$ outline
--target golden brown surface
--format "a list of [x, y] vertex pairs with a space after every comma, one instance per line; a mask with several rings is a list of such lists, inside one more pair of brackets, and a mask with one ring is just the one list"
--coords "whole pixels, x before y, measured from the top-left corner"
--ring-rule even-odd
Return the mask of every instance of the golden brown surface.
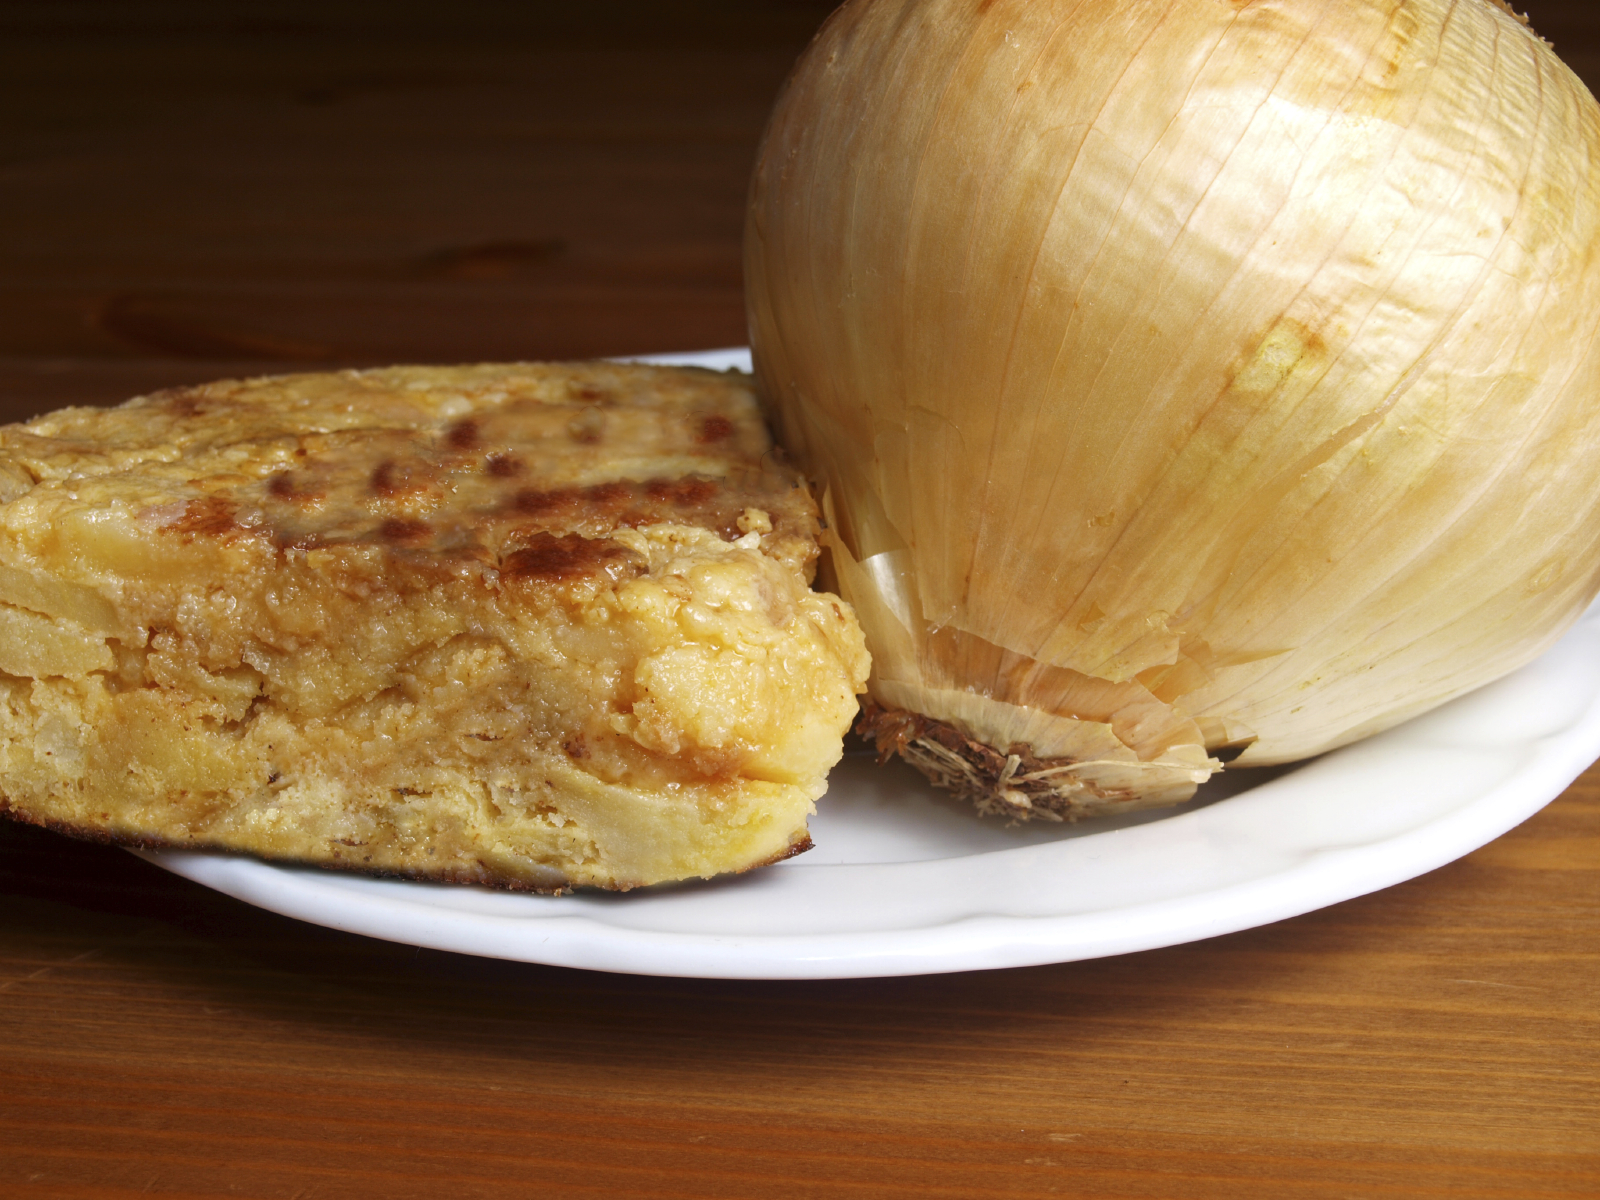
[[[793, 984], [650, 980], [482, 961], [341, 935], [257, 911], [161, 873], [123, 852], [0, 825], [1, 1194], [55, 1198], [526, 1196], [532, 1179], [551, 1197], [1176, 1198], [1183, 1200], [1580, 1200], [1600, 1190], [1600, 773], [1592, 772], [1548, 809], [1492, 845], [1413, 882], [1258, 931], [1105, 961], [925, 979]], [[268, 369], [269, 342], [297, 338], [350, 363], [570, 357], [728, 344], [744, 340], [737, 263], [745, 179], [766, 104], [825, 2], [452, 5], [433, 23], [397, 3], [387, 26], [350, 1], [277, 5], [274, 25], [222, 0], [184, 8], [165, 0], [136, 37], [121, 6], [11, 4], [0, 16], [6, 186], [0, 189], [0, 388], [14, 420], [56, 407]], [[1591, 81], [1600, 62], [1600, 8], [1585, 0], [1527, 0], [1535, 25]]]
[[745, 376], [692, 369], [594, 363], [417, 367], [229, 381], [156, 393], [110, 410], [76, 407], [0, 429], [0, 809], [37, 824], [136, 845], [226, 849], [295, 862], [544, 891], [584, 884], [618, 888], [744, 870], [806, 849], [806, 820], [838, 755], [868, 664], [857, 627], [841, 601], [808, 591], [818, 531], [803, 480], [773, 450]]

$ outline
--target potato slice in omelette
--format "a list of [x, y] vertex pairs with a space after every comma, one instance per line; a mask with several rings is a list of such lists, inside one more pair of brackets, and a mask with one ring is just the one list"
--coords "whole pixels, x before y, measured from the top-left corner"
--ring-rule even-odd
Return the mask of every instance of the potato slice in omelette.
[[0, 799], [10, 816], [84, 836], [147, 847], [207, 848], [399, 876], [546, 891], [590, 885], [617, 889], [746, 869], [807, 848], [806, 821], [836, 760], [869, 664], [849, 606], [809, 587], [819, 535], [815, 505], [800, 478], [772, 447], [746, 376], [689, 369], [591, 363], [413, 367], [223, 382], [143, 396], [115, 409], [70, 409], [0, 429]]

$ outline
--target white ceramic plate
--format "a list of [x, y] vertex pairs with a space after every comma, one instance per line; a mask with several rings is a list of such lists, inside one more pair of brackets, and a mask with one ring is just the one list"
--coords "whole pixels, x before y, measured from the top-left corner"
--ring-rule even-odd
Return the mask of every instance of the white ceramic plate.
[[[318, 924], [409, 944], [514, 960], [641, 974], [738, 978], [834, 978], [949, 972], [1078, 960], [1176, 944], [1266, 924], [1402, 882], [1452, 861], [1511, 829], [1554, 798], [1600, 755], [1600, 611], [1597, 606], [1549, 653], [1513, 675], [1396, 729], [1292, 769], [1223, 774], [1186, 806], [1119, 820], [1064, 827], [984, 822], [901, 766], [877, 768], [868, 756], [850, 756], [836, 771], [811, 828], [817, 848], [797, 859], [739, 878], [630, 893], [541, 897], [287, 869], [231, 856], [170, 852], [145, 856], [164, 868], [255, 905]], [[672, 356], [667, 361], [749, 367], [747, 351]]]

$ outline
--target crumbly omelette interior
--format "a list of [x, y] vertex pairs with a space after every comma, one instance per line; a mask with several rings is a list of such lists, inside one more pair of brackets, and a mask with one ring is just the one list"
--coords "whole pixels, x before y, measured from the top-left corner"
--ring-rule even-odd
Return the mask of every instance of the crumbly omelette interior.
[[161, 393], [109, 410], [69, 409], [0, 432], [0, 791], [11, 816], [131, 844], [219, 848], [367, 871], [540, 890], [592, 885], [620, 888], [746, 869], [807, 847], [806, 820], [840, 751], [869, 663], [849, 606], [808, 586], [816, 552], [816, 510], [800, 479], [773, 450], [744, 376], [614, 364], [521, 365], [411, 368], [228, 382]]

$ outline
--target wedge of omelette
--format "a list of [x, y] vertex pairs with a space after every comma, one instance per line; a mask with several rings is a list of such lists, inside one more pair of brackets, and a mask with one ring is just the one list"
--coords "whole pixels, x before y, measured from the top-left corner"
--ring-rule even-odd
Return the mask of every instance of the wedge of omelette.
[[849, 606], [809, 587], [817, 552], [817, 507], [770, 441], [746, 376], [689, 369], [591, 363], [412, 367], [222, 382], [152, 394], [111, 410], [73, 408], [0, 429], [0, 805], [11, 817], [130, 846], [216, 849], [374, 873], [544, 891], [591, 885], [614, 889], [750, 869], [808, 848], [806, 824], [864, 688], [869, 660]]

